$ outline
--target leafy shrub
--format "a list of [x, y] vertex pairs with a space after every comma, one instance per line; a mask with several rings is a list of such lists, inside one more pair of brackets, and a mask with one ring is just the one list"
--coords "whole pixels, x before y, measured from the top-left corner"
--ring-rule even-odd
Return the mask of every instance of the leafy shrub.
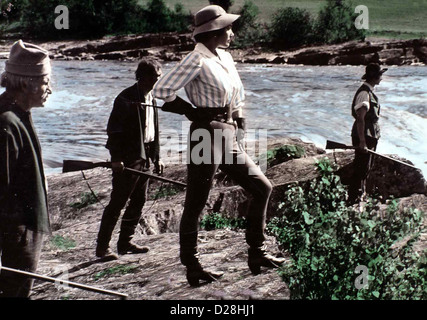
[[232, 6], [234, 1], [232, 0], [209, 0], [209, 4], [214, 5], [218, 5], [222, 7], [227, 13], [229, 9]]
[[160, 32], [170, 32], [175, 31], [180, 32], [187, 31], [192, 22], [192, 18], [190, 14], [185, 14], [184, 11], [183, 6], [180, 4], [175, 5], [175, 10], [172, 10], [167, 7], [163, 0], [150, 0], [144, 10], [144, 14], [147, 24], [145, 30], [147, 32], [157, 33]]
[[233, 218], [225, 216], [220, 213], [215, 212], [206, 215], [202, 218], [201, 225], [202, 228], [208, 231], [212, 230], [228, 228], [233, 229], [242, 229], [246, 228], [246, 220], [243, 218]]
[[76, 209], [81, 209], [87, 207], [87, 206], [95, 203], [98, 201], [97, 196], [90, 192], [85, 192], [81, 194], [81, 200], [77, 202], [74, 202], [72, 203], [68, 205]]
[[167, 185], [167, 186], [162, 185], [162, 186], [156, 189], [150, 197], [152, 200], [156, 200], [162, 198], [167, 198], [171, 196], [175, 195], [179, 193], [179, 190], [176, 188], [172, 186]]
[[347, 2], [342, 0], [328, 0], [326, 6], [320, 10], [316, 24], [316, 36], [317, 40], [323, 43], [338, 43], [356, 39], [364, 39], [366, 34], [364, 29], [357, 29], [354, 24], [355, 21], [358, 14], [354, 12], [354, 8]]
[[21, 19], [24, 30], [32, 37], [49, 39], [54, 38], [94, 38], [103, 36], [107, 34], [118, 34], [152, 32], [186, 31], [191, 23], [191, 18], [190, 14], [185, 14], [181, 4], [177, 3], [174, 10], [170, 10], [165, 4], [163, 0], [150, 0], [145, 7], [138, 5], [138, 0], [110, 0], [106, 1], [92, 0], [63, 0], [60, 4], [66, 6], [69, 12], [69, 29], [56, 30], [54, 22], [58, 15], [54, 11], [59, 1], [50, 0], [28, 1], [23, 1]]
[[304, 156], [305, 154], [305, 150], [303, 147], [295, 145], [282, 145], [282, 146], [269, 150], [268, 150], [266, 155], [267, 159], [267, 163], [269, 167], [287, 161], [291, 159], [300, 158]]
[[257, 20], [259, 9], [253, 2], [249, 0], [245, 0], [243, 7], [237, 12], [240, 16], [233, 24], [233, 30], [236, 35], [236, 37], [233, 43], [233, 47], [237, 47], [237, 48], [250, 46], [255, 44], [255, 43], [264, 41], [264, 32], [263, 27]]
[[[346, 206], [347, 191], [334, 171], [328, 160], [322, 160], [316, 164], [321, 176], [305, 187], [297, 185], [285, 192], [284, 202], [279, 205], [279, 216], [271, 220], [268, 225], [268, 231], [275, 235], [279, 243], [289, 250], [294, 262], [280, 270], [283, 280], [289, 285], [292, 299], [426, 299], [426, 255], [424, 251], [421, 256], [413, 250], [413, 244], [421, 232], [423, 212], [407, 208], [399, 211], [396, 200], [390, 203], [385, 213], [379, 213], [379, 203], [375, 200], [371, 200], [362, 212]], [[358, 266], [366, 266], [368, 274], [358, 275], [355, 271]], [[363, 276], [367, 287], [356, 289], [356, 283]], [[397, 245], [402, 239], [406, 239], [403, 244]]]
[[19, 18], [20, 11], [25, 1], [23, 0], [10, 0], [8, 1], [0, 1], [0, 22], [5, 22], [3, 21], [9, 22], [15, 20]]
[[280, 49], [289, 48], [300, 46], [311, 42], [313, 33], [313, 21], [308, 11], [304, 9], [289, 7], [283, 8], [273, 15], [271, 26], [270, 24], [271, 39], [273, 46]]

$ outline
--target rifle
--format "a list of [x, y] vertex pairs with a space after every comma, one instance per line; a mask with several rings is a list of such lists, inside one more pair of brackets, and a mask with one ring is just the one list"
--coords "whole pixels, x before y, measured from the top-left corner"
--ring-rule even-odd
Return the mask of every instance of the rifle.
[[[94, 162], [74, 160], [63, 160], [63, 173], [76, 171], [92, 169], [97, 167], [112, 168], [111, 162]], [[186, 187], [186, 184], [159, 176], [153, 175], [140, 171], [130, 168], [124, 167], [124, 171], [127, 171], [133, 174], [144, 176], [161, 181], [171, 183], [178, 185], [182, 187]]]
[[126, 299], [129, 295], [109, 290], [86, 285], [80, 283], [72, 282], [67, 280], [59, 279], [30, 272], [2, 266], [0, 265], [0, 270], [3, 270], [24, 275], [36, 279], [49, 282], [67, 285], [88, 291], [110, 295], [119, 296], [122, 300]]
[[[350, 146], [340, 143], [328, 140], [327, 139], [326, 145], [326, 149], [356, 149], [356, 147], [352, 146]], [[368, 152], [375, 155], [398, 163], [418, 170], [419, 169], [412, 165], [396, 159], [383, 155], [372, 150], [367, 149]]]

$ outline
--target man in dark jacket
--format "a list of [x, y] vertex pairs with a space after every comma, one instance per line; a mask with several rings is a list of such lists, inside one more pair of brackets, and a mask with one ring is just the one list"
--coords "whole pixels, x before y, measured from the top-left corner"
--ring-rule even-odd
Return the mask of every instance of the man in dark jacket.
[[124, 166], [141, 171], [150, 171], [150, 161], [154, 164], [156, 172], [162, 173], [164, 165], [159, 158], [160, 149], [159, 143], [158, 113], [156, 108], [150, 105], [156, 105], [155, 100], [151, 94], [152, 87], [161, 74], [161, 66], [156, 62], [149, 59], [143, 59], [135, 72], [137, 83], [121, 92], [114, 101], [114, 105], [107, 126], [108, 139], [106, 147], [110, 150], [113, 173], [111, 199], [103, 214], [97, 240], [96, 256], [106, 260], [113, 260], [119, 258], [109, 249], [109, 244], [112, 234], [121, 212], [130, 197], [129, 203], [121, 220], [120, 233], [117, 245], [118, 254], [137, 253], [146, 253], [149, 248], [139, 246], [131, 241], [140, 218], [146, 198], [149, 179], [123, 171]]
[[[36, 270], [40, 255], [44, 233], [50, 233], [47, 199], [47, 188], [43, 168], [41, 149], [33, 124], [30, 110], [35, 107], [42, 107], [51, 91], [49, 82], [51, 69], [48, 52], [40, 47], [19, 40], [12, 45], [9, 57], [5, 64], [5, 71], [1, 77], [1, 85], [7, 89], [0, 97], [0, 253], [1, 263], [6, 267], [32, 272]], [[20, 297], [29, 298], [33, 280], [25, 276], [3, 270], [0, 274], [0, 297]]]
[[380, 129], [378, 121], [380, 114], [380, 106], [378, 98], [374, 93], [374, 87], [380, 83], [382, 79], [382, 75], [387, 69], [382, 69], [377, 63], [370, 63], [366, 68], [365, 73], [362, 78], [365, 81], [357, 91], [353, 99], [351, 111], [355, 121], [352, 128], [352, 145], [356, 147], [354, 163], [354, 173], [349, 188], [349, 203], [356, 203], [366, 191], [366, 180], [373, 163], [371, 154], [366, 150], [369, 149], [375, 151], [380, 137]]

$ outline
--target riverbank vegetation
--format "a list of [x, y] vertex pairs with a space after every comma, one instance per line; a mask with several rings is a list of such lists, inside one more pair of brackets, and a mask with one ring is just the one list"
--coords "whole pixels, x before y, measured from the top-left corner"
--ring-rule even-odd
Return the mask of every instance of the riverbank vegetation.
[[[0, 34], [4, 37], [23, 36], [41, 40], [76, 39], [93, 39], [108, 35], [170, 32], [186, 33], [190, 32], [194, 12], [210, 2], [222, 5], [230, 12], [242, 15], [235, 25], [236, 38], [233, 46], [240, 48], [249, 47], [255, 45], [283, 49], [309, 44], [337, 43], [357, 39], [363, 39], [368, 35], [383, 35], [389, 31], [393, 38], [403, 34], [407, 37], [422, 37], [425, 29], [417, 27], [422, 19], [418, 17], [417, 13], [422, 5], [414, 1], [404, 4], [404, 11], [401, 2], [391, 1], [385, 9], [388, 19], [379, 16], [374, 2], [367, 0], [365, 5], [369, 8], [370, 26], [376, 26], [368, 30], [355, 28], [354, 22], [358, 14], [353, 11], [355, 7], [350, 0], [290, 1], [285, 2], [273, 0], [264, 1], [261, 7], [259, 1], [247, 0], [194, 0], [182, 2], [175, 0], [111, 0], [107, 1], [89, 0], [65, 0], [60, 3], [68, 9], [69, 28], [58, 29], [55, 25], [55, 21], [63, 12], [54, 10], [58, 5], [57, 1], [47, 0], [34, 1], [24, 0], [1, 1]], [[401, 27], [402, 21], [400, 12], [406, 12], [411, 15], [412, 28], [408, 25]], [[383, 21], [380, 27], [377, 21]]]
[[292, 299], [337, 299], [341, 300], [360, 299], [426, 299], [426, 268], [427, 258], [425, 250], [420, 254], [414, 250], [414, 244], [419, 237], [422, 230], [424, 213], [419, 210], [410, 208], [399, 209], [397, 201], [391, 200], [386, 207], [380, 210], [379, 201], [374, 198], [370, 199], [360, 211], [346, 205], [347, 190], [333, 170], [328, 159], [319, 161], [316, 165], [321, 174], [318, 178], [305, 185], [295, 185], [284, 193], [283, 202], [279, 204], [278, 215], [269, 222], [268, 229], [275, 236], [282, 247], [288, 251], [292, 258], [292, 263], [284, 266], [280, 272], [283, 279], [289, 286]]
[[[319, 177], [308, 182], [292, 184], [283, 194], [282, 201], [278, 205], [277, 212], [267, 225], [268, 234], [274, 236], [281, 249], [290, 255], [291, 261], [278, 270], [284, 282], [290, 287], [290, 299], [352, 300], [362, 299], [367, 300], [423, 300], [427, 299], [426, 282], [427, 276], [426, 272], [427, 256], [425, 250], [416, 250], [415, 245], [425, 230], [423, 223], [425, 212], [411, 207], [400, 207], [397, 199], [391, 199], [385, 204], [381, 204], [377, 197], [373, 196], [359, 208], [347, 205], [347, 188], [336, 174], [335, 166], [327, 158], [316, 161], [316, 170], [320, 173]], [[226, 229], [246, 229], [246, 222], [244, 218], [234, 218], [225, 213], [214, 212], [204, 216], [200, 226], [205, 230]]]

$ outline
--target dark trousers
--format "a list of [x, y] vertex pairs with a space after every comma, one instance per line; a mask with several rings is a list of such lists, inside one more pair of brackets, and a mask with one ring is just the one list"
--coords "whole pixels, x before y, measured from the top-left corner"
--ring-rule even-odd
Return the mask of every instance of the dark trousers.
[[[353, 163], [353, 168], [354, 172], [350, 182], [349, 189], [349, 201], [353, 202], [365, 192], [367, 191], [367, 180], [370, 171], [374, 163], [374, 158], [371, 153], [363, 153], [357, 150], [355, 152], [355, 157]], [[367, 136], [365, 138], [368, 149], [375, 151], [377, 146], [378, 140]], [[360, 141], [357, 136], [352, 137], [352, 142], [353, 146], [357, 147]]]
[[[136, 175], [125, 171], [121, 173], [113, 173], [111, 198], [103, 213], [99, 230], [97, 242], [98, 248], [104, 250], [108, 248], [112, 233], [119, 218], [121, 211], [125, 206], [129, 198], [130, 200], [121, 220], [120, 233], [118, 242], [126, 243], [130, 241], [134, 234], [136, 227], [139, 222], [144, 204], [145, 204], [149, 182], [149, 178]], [[133, 165], [129, 165], [128, 167], [141, 171], [152, 173], [144, 167], [144, 163], [140, 162]]]
[[[245, 152], [240, 151], [236, 143], [234, 126], [216, 121], [208, 123], [199, 123], [193, 122], [190, 128], [190, 138], [199, 135], [203, 138], [198, 141], [189, 141], [189, 149], [187, 154], [189, 158], [186, 196], [184, 209], [180, 224], [181, 261], [185, 264], [183, 260], [183, 252], [193, 251], [197, 244], [198, 222], [207, 200], [212, 184], [214, 176], [218, 168], [228, 175], [248, 192], [251, 196], [250, 203], [248, 207], [247, 218], [246, 242], [251, 246], [262, 246], [265, 239], [264, 233], [267, 207], [272, 189], [272, 185], [259, 168]], [[221, 134], [222, 131], [223, 137], [215, 141], [215, 134]], [[201, 158], [208, 161], [200, 162]], [[208, 152], [208, 157], [204, 153]]]
[[[35, 232], [28, 229], [23, 225], [1, 231], [0, 236], [0, 255], [2, 266], [35, 273], [40, 257], [43, 240], [43, 234], [39, 232]], [[0, 297], [10, 297], [29, 298], [34, 280], [26, 276], [12, 272], [0, 270]]]

